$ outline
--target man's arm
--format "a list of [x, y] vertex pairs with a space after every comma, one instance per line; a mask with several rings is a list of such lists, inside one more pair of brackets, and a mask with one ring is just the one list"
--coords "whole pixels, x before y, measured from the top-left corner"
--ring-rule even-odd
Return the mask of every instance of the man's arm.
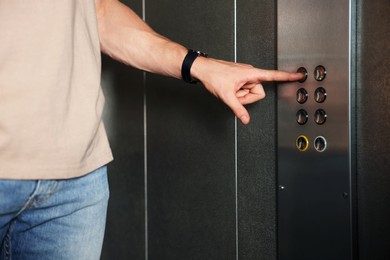
[[[154, 31], [128, 7], [116, 0], [95, 0], [96, 4], [101, 50], [112, 58], [139, 69], [150, 72], [181, 79], [181, 65], [187, 53], [186, 48], [158, 34]], [[198, 57], [193, 64], [191, 70], [191, 76], [200, 81], [209, 91], [228, 105], [243, 124], [249, 123], [250, 117], [243, 105], [255, 102], [265, 97], [264, 91], [261, 82], [266, 81], [293, 81], [303, 78], [301, 74], [258, 69], [248, 65], [223, 61], [210, 58]]]

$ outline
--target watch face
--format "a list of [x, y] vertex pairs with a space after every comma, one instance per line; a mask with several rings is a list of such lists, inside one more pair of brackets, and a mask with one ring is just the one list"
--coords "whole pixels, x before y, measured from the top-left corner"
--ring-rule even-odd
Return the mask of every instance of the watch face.
[[201, 56], [206, 57], [209, 55], [198, 50], [191, 50], [190, 48], [189, 52], [195, 52], [195, 53], [199, 55], [197, 56]]

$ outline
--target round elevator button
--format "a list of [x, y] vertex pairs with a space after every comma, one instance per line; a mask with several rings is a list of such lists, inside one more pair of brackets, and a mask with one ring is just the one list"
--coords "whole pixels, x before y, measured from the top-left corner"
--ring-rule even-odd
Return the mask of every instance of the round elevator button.
[[306, 102], [308, 98], [308, 93], [305, 88], [302, 88], [298, 89], [298, 90], [296, 94], [296, 99], [298, 103], [302, 104]]
[[302, 135], [298, 137], [296, 141], [296, 146], [299, 151], [304, 152], [308, 149], [309, 145], [309, 141], [307, 137], [303, 135]]
[[327, 92], [326, 91], [323, 87], [320, 87], [315, 90], [315, 94], [314, 97], [316, 102], [318, 103], [322, 103], [326, 100], [327, 96]]
[[298, 67], [297, 73], [300, 73], [304, 75], [304, 77], [300, 80], [298, 80], [298, 82], [303, 83], [305, 80], [306, 82], [307, 76], [308, 78], [308, 73], [306, 69], [307, 68], [301, 67], [299, 69]]
[[321, 125], [325, 123], [327, 118], [327, 116], [326, 112], [322, 109], [318, 109], [315, 113], [314, 115], [315, 121], [318, 125]]
[[327, 147], [327, 143], [326, 139], [322, 136], [318, 136], [314, 141], [314, 147], [316, 151], [321, 152], [325, 151]]
[[323, 81], [325, 79], [327, 72], [324, 66], [320, 65], [316, 67], [314, 71], [314, 76], [317, 81]]
[[298, 124], [303, 125], [307, 123], [308, 119], [308, 114], [306, 110], [302, 109], [298, 111], [296, 115], [296, 119], [298, 123]]

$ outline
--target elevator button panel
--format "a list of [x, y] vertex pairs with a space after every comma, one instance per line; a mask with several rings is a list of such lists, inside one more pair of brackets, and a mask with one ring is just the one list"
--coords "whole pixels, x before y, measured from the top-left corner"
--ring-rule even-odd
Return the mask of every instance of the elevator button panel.
[[329, 0], [277, 0], [277, 62], [279, 70], [300, 73], [305, 77], [295, 82], [280, 82], [277, 91], [277, 188], [277, 224], [278, 260], [303, 259], [327, 260], [332, 259], [351, 260], [352, 231], [351, 192], [350, 157], [350, 128], [350, 107], [351, 64], [351, 47], [350, 36], [355, 34], [350, 32], [350, 10], [353, 10], [349, 1]]
[[[304, 87], [300, 87], [296, 92], [296, 101], [304, 107], [300, 109], [296, 112], [296, 121], [299, 125], [303, 126], [307, 124], [309, 119], [309, 114], [306, 110], [310, 108], [310, 104], [306, 104], [309, 98], [309, 94], [308, 90]], [[311, 94], [314, 96], [314, 100], [316, 104], [321, 104], [325, 102], [327, 98], [327, 90], [323, 87], [319, 87], [312, 85], [314, 86], [308, 86], [309, 89], [313, 89]], [[322, 108], [316, 108], [312, 115], [315, 123], [320, 126], [325, 124], [328, 116], [326, 111]], [[321, 152], [325, 152], [327, 144], [325, 137], [320, 136], [322, 138], [317, 137], [313, 142], [314, 146], [313, 147], [314, 151]], [[299, 152], [306, 151], [309, 149], [309, 145], [305, 145], [309, 143], [309, 141], [306, 136], [302, 135], [297, 138], [296, 142], [296, 146]], [[314, 70], [313, 78], [317, 81], [323, 81], [327, 73], [325, 67], [321, 65], [317, 65]], [[297, 82], [302, 83], [306, 81], [309, 74], [306, 69], [306, 68], [302, 66], [297, 69], [297, 71], [305, 75], [304, 79]]]

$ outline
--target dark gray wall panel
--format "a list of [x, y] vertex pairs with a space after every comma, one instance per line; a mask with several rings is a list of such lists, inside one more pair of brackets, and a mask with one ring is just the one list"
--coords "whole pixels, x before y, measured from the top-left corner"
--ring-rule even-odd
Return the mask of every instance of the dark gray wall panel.
[[[276, 160], [275, 155], [276, 131], [276, 113], [275, 84], [264, 84], [267, 96], [265, 100], [248, 107], [251, 117], [251, 122], [247, 127], [238, 123], [238, 194], [239, 238], [239, 253], [240, 259], [276, 259], [276, 195], [275, 191], [276, 179]], [[264, 69], [276, 69], [276, 1], [256, 0], [237, 1], [237, 56], [238, 62], [245, 62]]]
[[[144, 93], [143, 82], [143, 73], [116, 62], [105, 56], [103, 59], [102, 84], [106, 99], [104, 120], [115, 159], [109, 166], [110, 199], [107, 223], [102, 259], [145, 259], [145, 233], [144, 183], [144, 167], [143, 100]], [[133, 8], [138, 14], [142, 14], [142, 1], [123, 1]]]
[[358, 73], [357, 81], [358, 85], [357, 98], [358, 104], [357, 139], [358, 143], [357, 150], [358, 184], [358, 211], [359, 259], [390, 259], [390, 194], [389, 190], [390, 184], [390, 146], [388, 141], [390, 137], [390, 82], [389, 78], [390, 72], [390, 2], [385, 0], [360, 0], [358, 4]]
[[[200, 85], [188, 85], [176, 80], [147, 75], [148, 124], [149, 226], [149, 259], [235, 259], [234, 121], [230, 110], [205, 91]], [[390, 206], [388, 208], [390, 179], [389, 146], [386, 141], [390, 136], [390, 91], [389, 73], [390, 41], [390, 2], [383, 0], [358, 0], [357, 75], [356, 103], [357, 146], [359, 253], [359, 259], [390, 259]], [[106, 97], [105, 121], [115, 159], [109, 166], [111, 197], [102, 259], [145, 259], [144, 159], [143, 118], [143, 74], [104, 58], [103, 63], [103, 87]], [[276, 170], [275, 145], [276, 141], [275, 84], [266, 84], [267, 99], [249, 107], [253, 122], [248, 126], [238, 125], [238, 189], [239, 259], [276, 259], [276, 212], [275, 178]], [[146, 0], [147, 21], [159, 32], [189, 47], [204, 50], [214, 57], [233, 60], [233, 27], [234, 1], [202, 1]], [[238, 0], [237, 5], [237, 57], [239, 62], [246, 62], [262, 68], [272, 69], [276, 67], [276, 52], [275, 23], [276, 1], [254, 0]], [[141, 15], [142, 9], [142, 0], [131, 1], [123, 1]]]
[[[188, 85], [176, 80], [151, 75], [147, 75], [146, 83], [147, 91], [148, 174], [149, 258], [153, 260], [168, 259], [235, 259], [235, 200], [234, 155], [234, 122], [232, 112], [204, 90], [201, 85]], [[229, 3], [223, 0], [213, 1], [204, 0], [200, 1], [148, 0], [146, 4], [146, 20], [156, 31], [190, 47], [203, 50], [215, 57], [233, 60], [233, 0]]]

